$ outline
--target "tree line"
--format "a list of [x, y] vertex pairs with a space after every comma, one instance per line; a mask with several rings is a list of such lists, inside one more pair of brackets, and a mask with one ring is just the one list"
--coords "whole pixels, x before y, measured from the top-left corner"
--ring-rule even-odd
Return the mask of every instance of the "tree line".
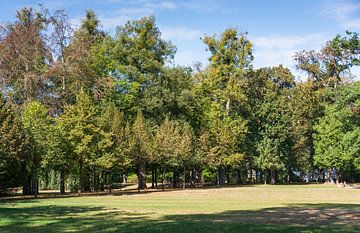
[[46, 187], [50, 179], [57, 179], [56, 185], [63, 194], [67, 188], [78, 192], [112, 189], [125, 175], [136, 174], [139, 191], [145, 188], [150, 181], [154, 187], [165, 188], [170, 181], [173, 187], [193, 186], [197, 183], [211, 182], [220, 185], [235, 183], [278, 183], [312, 181], [360, 181], [360, 82], [352, 80], [351, 67], [359, 65], [360, 42], [358, 33], [348, 31], [344, 36], [338, 35], [326, 43], [320, 51], [300, 51], [293, 56], [297, 69], [307, 75], [307, 80], [297, 81], [289, 69], [281, 65], [276, 67], [253, 68], [253, 44], [246, 33], [230, 28], [221, 33], [201, 38], [209, 52], [209, 64], [204, 67], [198, 63], [191, 67], [177, 66], [172, 62], [177, 49], [172, 43], [161, 38], [161, 33], [152, 16], [128, 22], [118, 27], [114, 36], [101, 29], [99, 20], [93, 11], [87, 11], [78, 29], [73, 29], [65, 12], [61, 10], [23, 8], [16, 13], [16, 21], [0, 25], [0, 158], [0, 191], [5, 192], [8, 188], [22, 186], [24, 194], [38, 194], [40, 180]]

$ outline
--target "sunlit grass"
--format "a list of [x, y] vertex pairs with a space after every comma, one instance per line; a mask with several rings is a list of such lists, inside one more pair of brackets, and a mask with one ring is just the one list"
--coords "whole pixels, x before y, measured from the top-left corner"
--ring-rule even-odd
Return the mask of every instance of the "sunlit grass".
[[8, 200], [0, 202], [0, 232], [162, 232], [322, 232], [360, 232], [360, 189], [339, 188], [335, 186], [321, 185], [284, 185], [270, 186], [257, 185], [251, 186], [181, 190], [163, 192], [131, 193], [116, 193], [112, 195], [85, 196], [79, 197], [53, 198], [17, 200]]

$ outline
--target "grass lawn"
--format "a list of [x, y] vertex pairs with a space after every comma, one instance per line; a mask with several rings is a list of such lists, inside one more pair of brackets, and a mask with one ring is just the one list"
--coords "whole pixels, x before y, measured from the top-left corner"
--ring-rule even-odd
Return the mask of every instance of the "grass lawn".
[[174, 191], [137, 193], [129, 192], [107, 195], [93, 195], [78, 197], [46, 198], [15, 200], [0, 200], [0, 232], [116, 232], [245, 232], [360, 232], [360, 189], [339, 188], [335, 186], [323, 185], [282, 185], [270, 186], [256, 185], [252, 186], [178, 190]]

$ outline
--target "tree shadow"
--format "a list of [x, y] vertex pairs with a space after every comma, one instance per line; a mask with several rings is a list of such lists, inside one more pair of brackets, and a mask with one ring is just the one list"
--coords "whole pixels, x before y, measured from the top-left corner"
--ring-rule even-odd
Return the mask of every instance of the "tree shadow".
[[328, 232], [347, 232], [351, 233], [360, 232], [360, 204], [294, 204], [283, 207], [266, 208], [257, 210], [239, 210], [210, 214], [185, 214], [159, 215], [154, 212], [131, 212], [115, 208], [97, 207], [43, 205], [28, 207], [18, 207], [11, 202], [4, 208], [0, 206], [0, 232], [8, 233], [13, 232], [94, 232], [212, 232]]

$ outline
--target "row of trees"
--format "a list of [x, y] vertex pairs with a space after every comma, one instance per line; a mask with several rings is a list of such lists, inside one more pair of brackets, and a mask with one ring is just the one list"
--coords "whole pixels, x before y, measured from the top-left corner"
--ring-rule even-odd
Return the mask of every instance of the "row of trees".
[[152, 188], [160, 181], [163, 189], [169, 173], [174, 187], [191, 185], [202, 180], [205, 173], [209, 180], [218, 184], [253, 182], [284, 182], [325, 179], [354, 181], [359, 178], [360, 160], [360, 83], [351, 80], [350, 67], [359, 64], [360, 41], [357, 33], [347, 32], [345, 36], [337, 36], [326, 44], [321, 51], [302, 51], [295, 55], [296, 67], [308, 75], [307, 81], [297, 82], [289, 70], [282, 66], [256, 69], [252, 68], [253, 46], [247, 35], [231, 28], [218, 35], [206, 36], [202, 39], [210, 53], [209, 65], [203, 68], [200, 64], [195, 64], [193, 68], [174, 66], [172, 60], [177, 49], [171, 42], [163, 40], [153, 17], [146, 17], [118, 27], [114, 37], [101, 30], [98, 19], [92, 11], [88, 11], [79, 28], [74, 31], [70, 26], [67, 16], [62, 10], [51, 12], [45, 9], [36, 10], [25, 8], [17, 13], [17, 20], [0, 27], [0, 77], [1, 81], [0, 116], [0, 189], [5, 190], [9, 187], [22, 186], [24, 194], [38, 194], [38, 178], [45, 182], [49, 179], [49, 174], [58, 173], [61, 194], [67, 186], [79, 191], [100, 190], [107, 186], [111, 192], [112, 183], [120, 182], [119, 174], [137, 174], [139, 191], [145, 187], [151, 172]]

